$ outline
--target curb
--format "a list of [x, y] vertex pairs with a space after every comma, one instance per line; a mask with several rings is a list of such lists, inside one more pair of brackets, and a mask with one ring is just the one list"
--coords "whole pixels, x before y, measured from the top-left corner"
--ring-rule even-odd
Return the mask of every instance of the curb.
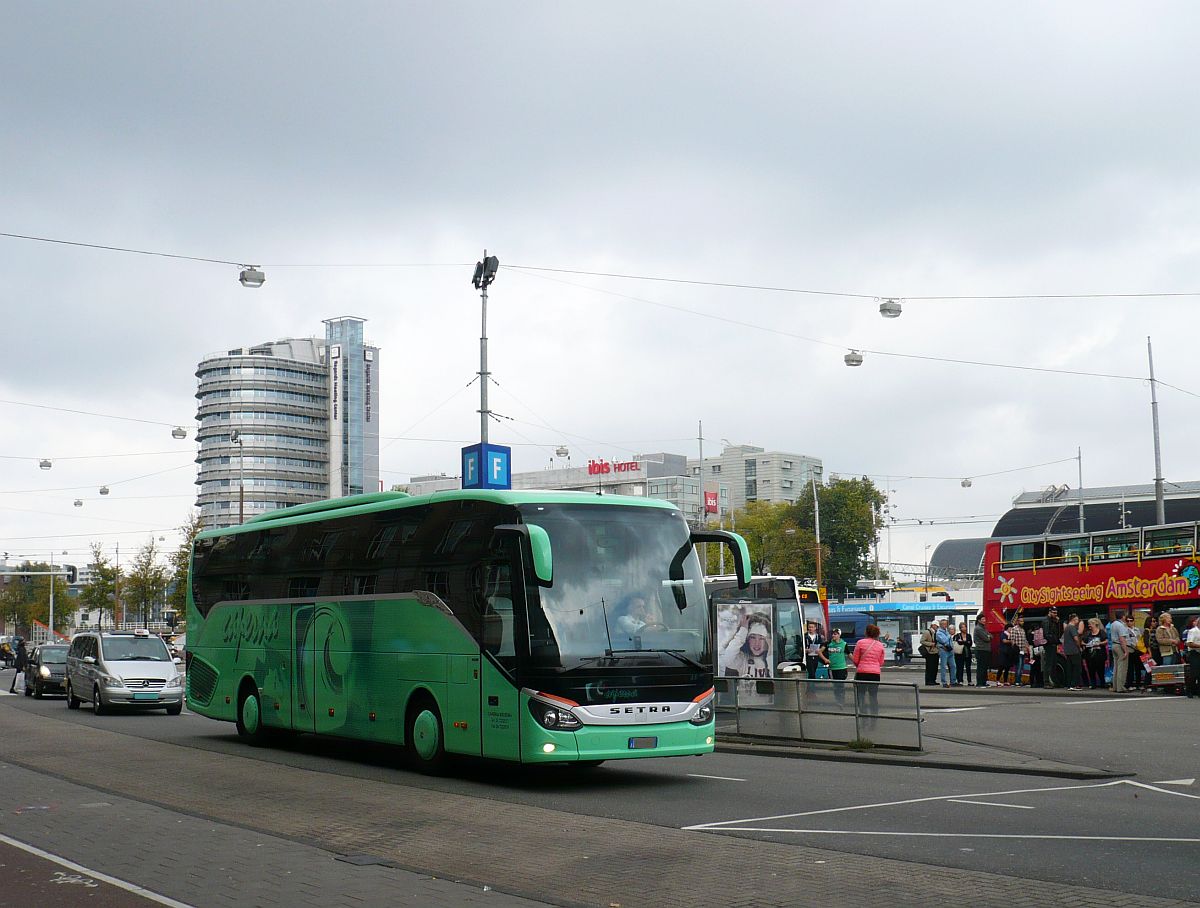
[[846, 750], [832, 750], [806, 746], [786, 746], [746, 741], [722, 741], [719, 737], [715, 748], [717, 752], [783, 758], [821, 760], [835, 762], [899, 766], [924, 767], [960, 771], [1012, 774], [1081, 780], [1111, 779], [1129, 777], [1135, 774], [1097, 770], [1058, 764], [1043, 767], [1035, 766], [1016, 766], [1009, 764], [955, 761], [944, 758], [932, 758], [893, 751], [862, 753]]

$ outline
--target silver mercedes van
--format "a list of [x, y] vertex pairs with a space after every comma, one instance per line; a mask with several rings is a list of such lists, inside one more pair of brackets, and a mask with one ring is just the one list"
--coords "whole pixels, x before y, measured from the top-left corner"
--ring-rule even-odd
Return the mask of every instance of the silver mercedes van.
[[78, 710], [82, 700], [91, 703], [94, 714], [101, 715], [116, 707], [139, 709], [165, 709], [169, 715], [179, 715], [182, 709], [184, 676], [180, 672], [181, 659], [172, 657], [161, 637], [141, 629], [127, 632], [84, 632], [73, 637], [67, 656], [66, 681], [67, 707]]

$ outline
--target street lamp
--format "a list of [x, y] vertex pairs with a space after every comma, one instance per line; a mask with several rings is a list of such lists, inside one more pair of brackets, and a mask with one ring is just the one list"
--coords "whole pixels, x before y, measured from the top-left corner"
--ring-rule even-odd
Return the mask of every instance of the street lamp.
[[106, 496], [110, 494], [110, 490], [108, 486], [104, 485], [99, 488], [99, 494], [102, 496]]
[[243, 441], [238, 430], [232, 430], [230, 438], [231, 442], [238, 445], [239, 449], [239, 524], [244, 523], [244, 456]]
[[962, 488], [968, 488], [972, 487], [973, 483], [970, 478], [963, 478], [960, 484]]
[[856, 350], [852, 349], [844, 356], [844, 362], [847, 367], [858, 367], [862, 365], [864, 359], [861, 353]]
[[261, 271], [257, 265], [248, 265], [243, 267], [240, 273], [239, 278], [240, 283], [245, 287], [250, 288], [258, 288], [262, 286], [265, 281], [265, 274]]
[[78, 508], [83, 506], [83, 501], [80, 499], [75, 499], [73, 503], [73, 506]]
[[187, 431], [183, 427], [177, 426], [172, 429], [171, 435], [174, 439], [181, 440], [187, 438]]
[[488, 256], [486, 249], [482, 260], [476, 263], [472, 279], [473, 287], [481, 292], [480, 382], [481, 402], [480, 412], [481, 420], [480, 443], [486, 447], [488, 440], [488, 425], [491, 413], [488, 407], [488, 386], [490, 379], [487, 364], [487, 288], [495, 279], [499, 267], [498, 256]]
[[897, 299], [889, 298], [881, 301], [879, 311], [882, 317], [893, 319], [899, 317], [902, 311], [902, 307], [901, 302]]
[[39, 468], [42, 470], [50, 470], [52, 466], [51, 460], [47, 459], [41, 459], [39, 462]]

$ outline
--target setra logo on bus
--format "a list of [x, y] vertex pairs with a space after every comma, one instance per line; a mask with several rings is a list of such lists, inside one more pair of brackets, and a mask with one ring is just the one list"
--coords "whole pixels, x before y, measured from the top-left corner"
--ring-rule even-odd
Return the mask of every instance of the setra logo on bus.
[[636, 714], [659, 713], [669, 713], [673, 708], [669, 705], [654, 705], [640, 706], [610, 707], [609, 712], [610, 715]]

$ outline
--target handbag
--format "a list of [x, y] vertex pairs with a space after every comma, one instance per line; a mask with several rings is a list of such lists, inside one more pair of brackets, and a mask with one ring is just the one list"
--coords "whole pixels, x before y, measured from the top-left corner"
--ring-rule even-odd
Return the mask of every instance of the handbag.
[[964, 652], [964, 644], [958, 642], [954, 642], [952, 647], [954, 655], [962, 655]]

